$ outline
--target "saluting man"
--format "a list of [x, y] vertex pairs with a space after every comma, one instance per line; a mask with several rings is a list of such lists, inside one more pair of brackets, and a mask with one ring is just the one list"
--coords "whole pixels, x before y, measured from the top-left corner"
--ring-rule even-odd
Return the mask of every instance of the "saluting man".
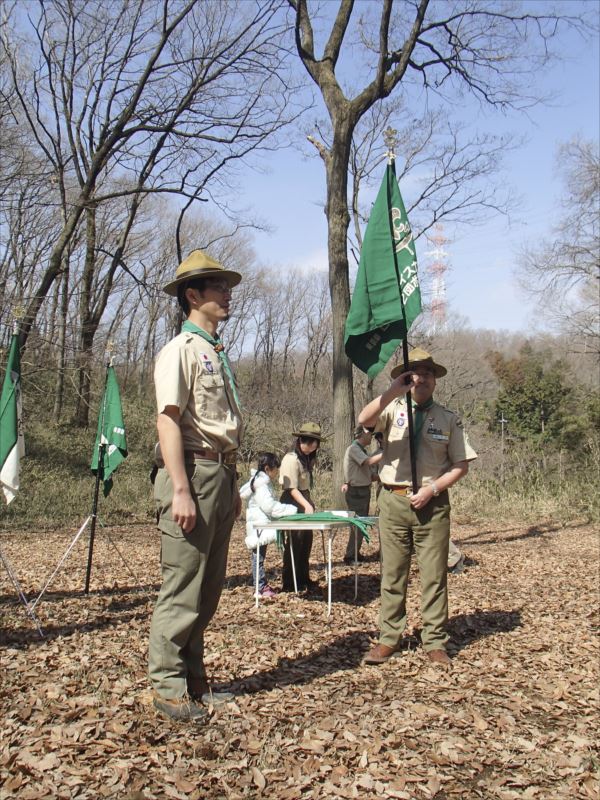
[[[380, 625], [380, 642], [366, 654], [364, 664], [382, 664], [397, 652], [407, 622], [406, 599], [412, 548], [416, 552], [421, 584], [422, 644], [433, 664], [450, 665], [446, 647], [448, 637], [445, 629], [448, 618], [447, 569], [450, 523], [449, 488], [468, 473], [468, 463], [478, 456], [469, 443], [459, 416], [433, 401], [436, 379], [447, 375], [447, 370], [422, 349], [417, 348], [409, 354], [409, 370], [404, 372], [404, 366], [397, 366], [391, 371], [392, 382], [387, 390], [364, 407], [358, 420], [365, 427], [375, 426], [384, 433], [384, 449], [380, 471], [382, 490], [379, 498], [382, 563]], [[418, 492], [413, 493], [405, 395], [410, 391], [414, 405], [414, 435]]]
[[241, 274], [227, 269], [200, 250], [193, 251], [179, 266], [174, 280], [163, 288], [168, 295], [176, 296], [186, 318], [181, 332], [159, 352], [154, 374], [158, 411], [157, 423], [160, 451], [154, 488], [159, 528], [161, 532], [161, 561], [163, 581], [152, 618], [149, 651], [149, 676], [154, 689], [154, 706], [170, 718], [202, 721], [207, 715], [204, 703], [220, 704], [233, 698], [230, 693], [210, 692], [204, 664], [204, 632], [216, 610], [224, 583], [231, 529], [241, 509], [236, 472], [236, 455], [240, 444], [243, 424], [235, 380], [216, 328], [230, 317], [231, 289], [241, 281]]

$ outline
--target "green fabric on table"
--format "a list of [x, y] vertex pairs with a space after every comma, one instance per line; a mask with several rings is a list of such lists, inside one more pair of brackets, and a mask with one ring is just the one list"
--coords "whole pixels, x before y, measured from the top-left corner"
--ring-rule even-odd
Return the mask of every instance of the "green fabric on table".
[[311, 514], [295, 514], [284, 517], [286, 523], [297, 521], [321, 523], [338, 522], [344, 521], [349, 525], [355, 525], [362, 533], [365, 541], [370, 542], [368, 528], [372, 527], [375, 523], [370, 518], [352, 517], [343, 517], [336, 514], [325, 512], [318, 512]]

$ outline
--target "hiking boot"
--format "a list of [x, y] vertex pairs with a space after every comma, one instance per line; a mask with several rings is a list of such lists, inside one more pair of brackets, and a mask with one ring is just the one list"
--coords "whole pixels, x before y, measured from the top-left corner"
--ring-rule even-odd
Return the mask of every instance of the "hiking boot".
[[427, 652], [427, 654], [429, 661], [436, 665], [448, 668], [451, 666], [452, 662], [445, 649], [435, 649]]
[[465, 560], [462, 554], [459, 560], [454, 566], [448, 568], [448, 573], [453, 574], [460, 574], [464, 572], [465, 568]]
[[185, 721], [205, 722], [208, 717], [208, 713], [204, 707], [198, 704], [187, 694], [177, 698], [165, 698], [155, 693], [153, 700], [154, 707], [162, 714], [174, 720]]
[[187, 684], [189, 694], [193, 701], [205, 705], [211, 705], [216, 708], [234, 700], [234, 693], [223, 691], [213, 691], [205, 678], [188, 678]]
[[[354, 565], [355, 561], [354, 556], [350, 556], [346, 555], [343, 560], [345, 565]], [[363, 563], [366, 561], [366, 557], [363, 554], [359, 553], [356, 560], [357, 563]]]
[[362, 659], [362, 664], [374, 664], [379, 665], [386, 662], [398, 652], [398, 648], [379, 643], [372, 648]]

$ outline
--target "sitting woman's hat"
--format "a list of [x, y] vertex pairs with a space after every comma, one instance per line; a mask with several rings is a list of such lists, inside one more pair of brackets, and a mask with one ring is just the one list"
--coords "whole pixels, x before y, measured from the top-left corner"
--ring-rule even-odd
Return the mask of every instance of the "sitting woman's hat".
[[[408, 361], [409, 365], [409, 370], [421, 366], [425, 366], [432, 370], [436, 378], [444, 377], [447, 373], [447, 369], [443, 366], [436, 363], [431, 355], [426, 351], [420, 348], [415, 348], [410, 352]], [[404, 364], [402, 363], [392, 369], [391, 374], [392, 379], [396, 378], [405, 371]]]
[[213, 277], [225, 279], [231, 288], [239, 284], [242, 278], [241, 274], [232, 270], [228, 270], [201, 250], [193, 250], [187, 258], [183, 260], [177, 269], [175, 279], [164, 286], [163, 291], [172, 296], [176, 297], [178, 288], [180, 284], [191, 279], [196, 278]]
[[317, 423], [311, 422], [307, 422], [302, 424], [298, 430], [292, 432], [292, 436], [297, 437], [307, 437], [312, 438], [320, 442], [327, 438], [323, 436], [321, 426]]

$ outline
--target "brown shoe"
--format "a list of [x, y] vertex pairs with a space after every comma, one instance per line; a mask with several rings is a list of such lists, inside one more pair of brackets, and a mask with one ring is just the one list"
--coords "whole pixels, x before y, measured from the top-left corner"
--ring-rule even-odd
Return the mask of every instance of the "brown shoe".
[[189, 695], [195, 702], [199, 702], [205, 705], [211, 705], [216, 708], [234, 700], [234, 695], [229, 692], [221, 692], [212, 690], [206, 679], [202, 678], [188, 678], [187, 682]]
[[363, 661], [364, 664], [382, 664], [389, 660], [397, 651], [397, 647], [391, 647], [381, 643], [379, 643], [374, 647], [364, 656]]
[[159, 712], [168, 717], [175, 720], [185, 721], [206, 722], [208, 715], [207, 711], [203, 706], [196, 704], [188, 694], [178, 698], [165, 698], [155, 693], [153, 700], [153, 704]]
[[427, 655], [430, 661], [435, 664], [448, 667], [452, 664], [451, 660], [447, 653], [444, 649], [434, 649], [436, 650], [427, 651]]

